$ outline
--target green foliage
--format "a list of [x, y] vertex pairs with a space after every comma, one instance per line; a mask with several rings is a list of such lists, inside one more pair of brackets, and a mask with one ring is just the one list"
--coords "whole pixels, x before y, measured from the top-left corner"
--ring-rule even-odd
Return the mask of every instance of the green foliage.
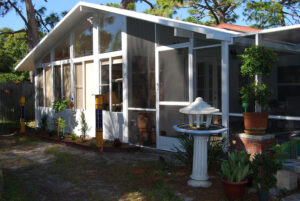
[[241, 61], [242, 61], [241, 72], [242, 76], [246, 77], [247, 76], [253, 79], [254, 75], [260, 75], [264, 74], [269, 75], [274, 65], [277, 60], [277, 54], [263, 46], [253, 46], [245, 49], [244, 54], [240, 55]]
[[193, 17], [193, 21], [203, 22], [204, 23], [208, 25], [216, 25], [222, 23], [234, 23], [238, 17], [238, 16], [235, 12], [236, 9], [241, 5], [242, 1], [240, 0], [215, 1], [211, 0], [184, 0], [184, 4], [189, 8], [190, 8], [188, 11], [191, 16], [189, 20]]
[[172, 1], [166, 0], [156, 0], [156, 3], [153, 8], [146, 10], [145, 13], [152, 14], [152, 15], [161, 16], [165, 17], [172, 18], [173, 15], [176, 14], [176, 10], [175, 9], [180, 7], [183, 5], [179, 2], [181, 1], [174, 0]]
[[58, 132], [61, 132], [64, 137], [65, 131], [65, 129], [67, 126], [65, 122], [67, 121], [63, 120], [60, 116], [57, 120], [58, 128]]
[[278, 169], [280, 169], [282, 165], [281, 161], [275, 158], [270, 154], [262, 153], [264, 154], [256, 154], [251, 164], [251, 168], [253, 172], [253, 181], [257, 190], [261, 192], [265, 192], [269, 191], [269, 189], [275, 186], [277, 181], [275, 175]]
[[48, 129], [48, 119], [47, 114], [43, 114], [41, 120], [41, 128], [44, 132], [45, 131]]
[[244, 181], [249, 174], [250, 172], [250, 167], [249, 154], [246, 154], [248, 153], [242, 151], [240, 152], [235, 151], [233, 152], [228, 152], [228, 156], [227, 160], [224, 160], [221, 165], [222, 177], [225, 179], [230, 182], [239, 182]]
[[175, 159], [176, 159], [184, 164], [189, 168], [193, 167], [192, 166], [193, 160], [193, 153], [194, 139], [192, 135], [184, 134], [183, 135], [179, 137], [180, 148], [176, 147], [175, 146], [176, 151], [174, 154]]
[[53, 110], [54, 108], [55, 113], [58, 113], [65, 110], [67, 107], [68, 109], [69, 103], [70, 105], [70, 100], [65, 98], [64, 95], [62, 99], [57, 99], [59, 100], [54, 101], [53, 106]]
[[[242, 63], [241, 70], [240, 70], [243, 77], [248, 77], [251, 79], [256, 75], [269, 75], [274, 65], [277, 60], [277, 54], [263, 46], [253, 46], [245, 49], [244, 54], [240, 55]], [[267, 107], [268, 103], [268, 98], [271, 94], [271, 93], [266, 84], [264, 84], [260, 81], [254, 82], [249, 84], [242, 87], [240, 91], [241, 99], [243, 103], [254, 104], [256, 102], [263, 107]]]
[[258, 85], [254, 84], [256, 83], [254, 82], [241, 88], [240, 93], [242, 102], [244, 103], [255, 104], [256, 100], [258, 103], [258, 104], [264, 107], [268, 106], [268, 98], [271, 94], [270, 90], [268, 89], [266, 84], [264, 84], [258, 83]]
[[254, 22], [254, 27], [261, 28], [267, 28], [279, 26], [285, 26], [289, 24], [300, 24], [300, 9], [299, 11], [300, 2], [295, 0], [289, 0], [285, 1], [277, 0], [259, 0], [261, 1], [253, 0], [244, 0], [246, 7], [243, 14], [248, 22]]
[[[184, 164], [187, 168], [192, 168], [193, 160], [193, 155], [194, 139], [192, 135], [184, 134], [178, 138], [180, 144], [180, 148], [176, 147], [175, 148], [176, 152], [174, 154], [175, 159], [179, 161]], [[208, 166], [209, 168], [213, 167], [217, 167], [222, 159], [224, 159], [225, 155], [222, 149], [222, 141], [218, 139], [214, 138], [210, 138], [208, 146]]]
[[208, 161], [208, 168], [212, 168], [217, 169], [220, 167], [221, 161], [223, 161], [226, 157], [226, 155], [223, 150], [223, 141], [219, 139], [212, 136], [209, 141], [208, 146], [208, 157], [207, 155]]
[[[128, 3], [126, 8], [127, 10], [131, 10], [136, 11], [136, 4], [133, 2], [129, 2], [131, 3]], [[105, 5], [113, 7], [120, 8], [120, 5], [117, 3], [108, 3]]]
[[97, 142], [93, 141], [91, 142], [90, 143], [91, 148], [92, 147], [96, 147], [96, 143]]
[[0, 35], [0, 83], [3, 82], [20, 82], [29, 80], [29, 76], [28, 72], [18, 72], [14, 71], [14, 68], [21, 59], [26, 55], [27, 51], [27, 46], [26, 41], [20, 39], [22, 39], [26, 37], [25, 33], [8, 34], [9, 33], [13, 32], [14, 31], [8, 28], [2, 28], [4, 29], [0, 29], [0, 33], [4, 33]]
[[84, 112], [82, 111], [80, 116], [81, 130], [81, 136], [80, 136], [83, 142], [85, 140], [87, 135], [87, 131], [89, 130], [88, 124], [87, 124]]
[[77, 136], [76, 134], [71, 134], [70, 138], [71, 136], [71, 140], [75, 141], [78, 137]]

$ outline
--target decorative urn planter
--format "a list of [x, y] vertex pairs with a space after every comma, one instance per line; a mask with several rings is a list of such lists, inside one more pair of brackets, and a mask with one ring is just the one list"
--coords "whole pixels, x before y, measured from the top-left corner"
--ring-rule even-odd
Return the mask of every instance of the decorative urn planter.
[[264, 135], [267, 128], [268, 122], [268, 113], [252, 112], [245, 112], [244, 114], [243, 112], [244, 120], [244, 124], [245, 130], [243, 131], [247, 134], [254, 135]]
[[194, 139], [193, 164], [192, 173], [188, 182], [188, 185], [195, 187], [200, 187], [207, 188], [211, 186], [207, 172], [207, 145], [209, 138], [209, 136], [226, 131], [228, 129], [220, 125], [211, 124], [213, 114], [219, 111], [219, 110], [206, 103], [200, 96], [194, 102], [185, 107], [180, 109], [179, 112], [186, 114], [188, 114], [189, 119], [189, 123], [185, 123], [172, 126], [176, 131], [193, 135]]

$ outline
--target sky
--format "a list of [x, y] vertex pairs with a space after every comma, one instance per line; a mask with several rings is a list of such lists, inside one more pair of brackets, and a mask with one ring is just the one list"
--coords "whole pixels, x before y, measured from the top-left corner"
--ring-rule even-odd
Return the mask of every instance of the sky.
[[[35, 8], [39, 8], [42, 6], [46, 7], [47, 11], [46, 15], [51, 13], [54, 12], [60, 13], [67, 10], [68, 11], [72, 9], [79, 1], [80, 0], [47, 0], [47, 3], [43, 0], [32, 0], [32, 1], [35, 6]], [[0, 28], [7, 27], [8, 27], [14, 30], [18, 30], [24, 28], [24, 23], [20, 17], [16, 14], [14, 10], [12, 10], [4, 17], [0, 17]], [[121, 0], [81, 0], [83, 1], [98, 4], [102, 4], [106, 5], [108, 2], [113, 3], [117, 3], [119, 4]], [[176, 15], [174, 15], [174, 18], [178, 17], [179, 19], [183, 19], [187, 17], [188, 16], [187, 9], [180, 9]], [[136, 7], [138, 12], [141, 12], [149, 8], [148, 4], [142, 3], [137, 3]], [[243, 21], [239, 20], [238, 20], [236, 24], [242, 25], [246, 25]], [[155, 0], [150, 0], [150, 2], [155, 2]], [[25, 7], [24, 6], [23, 11], [25, 11]]]

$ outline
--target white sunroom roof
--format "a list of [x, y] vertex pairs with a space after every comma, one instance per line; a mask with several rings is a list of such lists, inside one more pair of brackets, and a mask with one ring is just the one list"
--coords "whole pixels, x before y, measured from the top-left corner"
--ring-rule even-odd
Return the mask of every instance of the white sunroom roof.
[[21, 61], [15, 68], [15, 70], [21, 70], [25, 71], [34, 70], [35, 62], [43, 56], [44, 56], [47, 51], [49, 51], [49, 47], [51, 47], [65, 35], [78, 21], [94, 12], [103, 11], [113, 13], [146, 21], [171, 27], [183, 29], [203, 34], [205, 34], [207, 38], [211, 39], [224, 40], [231, 41], [231, 37], [239, 33], [235, 32], [208, 26], [191, 23], [179, 20], [172, 19], [158, 16], [155, 16], [143, 13], [140, 13], [133, 11], [106, 6], [83, 2], [79, 2], [74, 8], [70, 10], [66, 16], [54, 27], [52, 31], [45, 36]]

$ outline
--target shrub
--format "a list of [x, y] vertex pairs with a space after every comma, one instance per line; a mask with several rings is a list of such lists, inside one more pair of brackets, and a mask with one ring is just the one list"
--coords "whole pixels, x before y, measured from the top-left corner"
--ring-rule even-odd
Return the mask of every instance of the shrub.
[[81, 114], [80, 119], [81, 117], [80, 121], [81, 125], [81, 136], [80, 136], [83, 142], [86, 138], [88, 129], [89, 129], [88, 124], [87, 124], [84, 112], [82, 110]]
[[221, 165], [221, 173], [223, 178], [230, 182], [239, 182], [244, 181], [249, 174], [250, 172], [250, 160], [249, 162], [250, 155], [243, 151], [239, 152], [236, 151], [232, 152], [228, 152], [228, 156], [227, 160], [224, 160]]
[[76, 139], [77, 141], [77, 137], [78, 138], [76, 134], [71, 134], [71, 140], [75, 141]]
[[67, 109], [70, 103], [70, 100], [65, 98], [64, 95], [62, 99], [55, 100], [53, 104], [53, 108], [56, 114], [57, 113], [58, 113], [65, 110], [66, 109]]
[[274, 187], [276, 184], [276, 180], [277, 182], [275, 175], [278, 169], [281, 168], [282, 163], [271, 155], [272, 154], [263, 153], [261, 154], [256, 154], [251, 164], [251, 168], [253, 172], [253, 181], [256, 189], [260, 192], [268, 192], [270, 188]]

